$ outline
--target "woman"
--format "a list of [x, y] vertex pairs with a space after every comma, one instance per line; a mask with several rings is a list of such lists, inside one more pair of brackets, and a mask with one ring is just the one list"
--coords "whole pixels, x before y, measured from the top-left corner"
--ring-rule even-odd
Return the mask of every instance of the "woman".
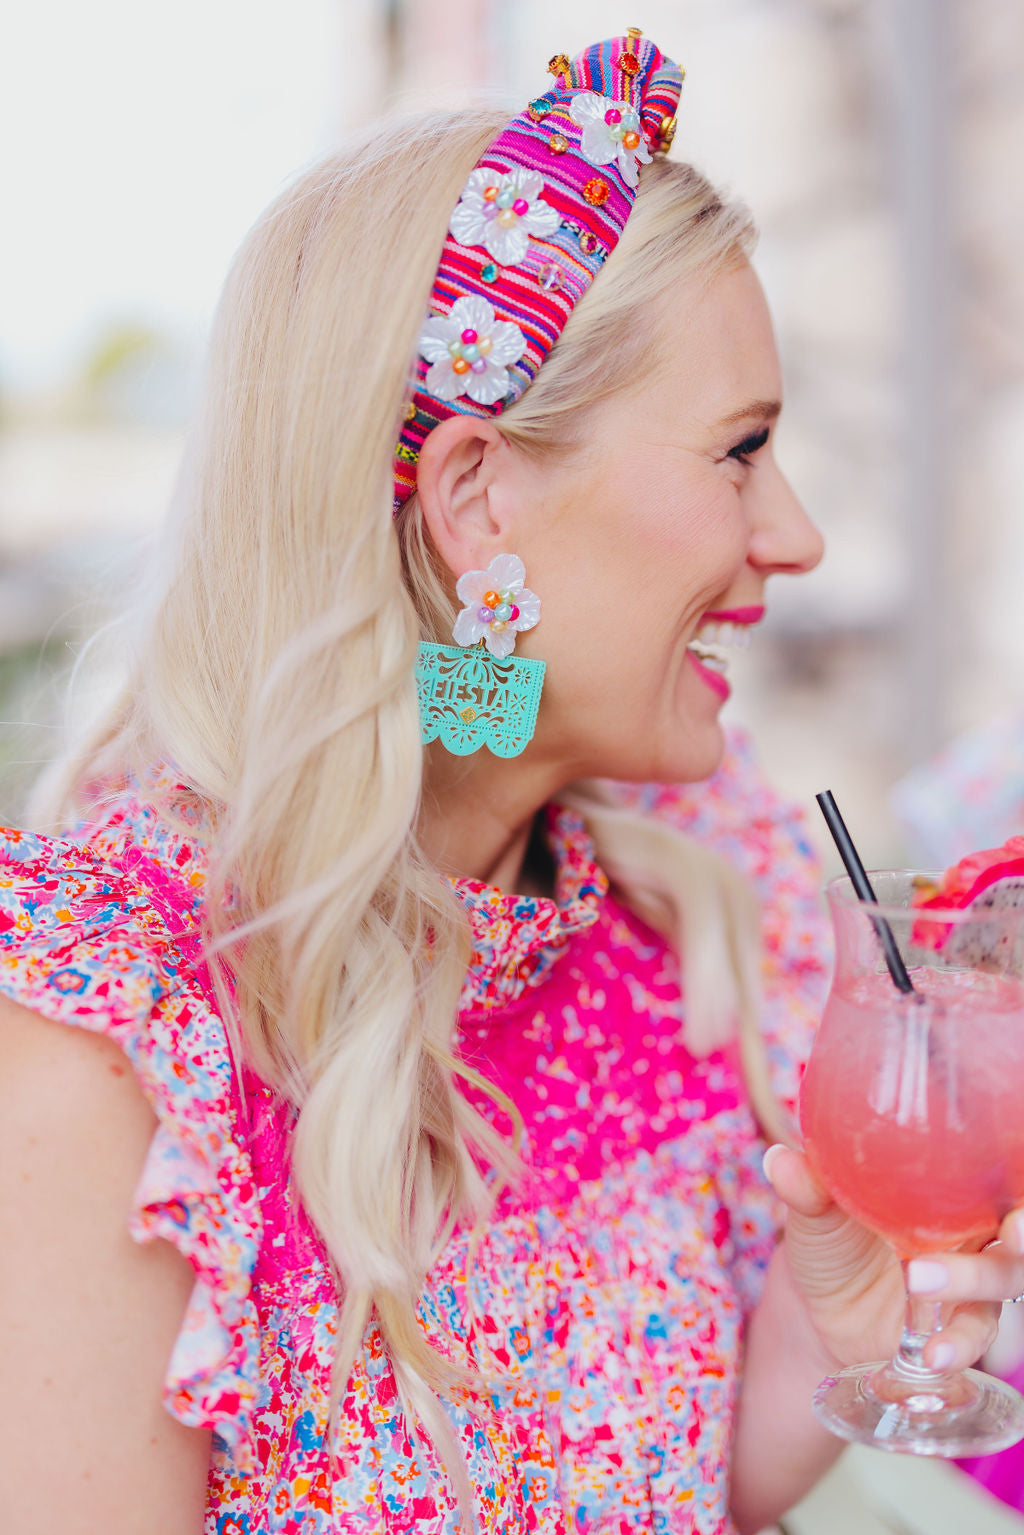
[[[811, 569], [821, 543], [772, 459], [780, 374], [745, 217], [688, 167], [665, 162], [680, 71], [634, 32], [552, 64], [555, 86], [502, 129], [490, 114], [464, 113], [380, 128], [306, 176], [259, 222], [234, 265], [216, 325], [208, 391], [156, 597], [137, 641], [130, 689], [47, 790], [66, 835], [6, 834], [0, 1092], [5, 1414], [0, 1442], [10, 1531], [454, 1531], [756, 1531], [802, 1494], [838, 1451], [808, 1409], [813, 1385], [836, 1364], [885, 1353], [899, 1329], [901, 1276], [884, 1248], [828, 1204], [795, 1151], [772, 1150], [772, 1176], [792, 1210], [780, 1250], [752, 1104], [774, 1136], [792, 1095], [822, 995], [821, 933], [802, 828], [721, 732], [722, 641], [757, 622], [768, 576]], [[991, 1254], [949, 1280], [960, 1307], [938, 1345], [973, 1360], [993, 1334], [992, 1297], [1021, 1288], [1024, 1264]]]

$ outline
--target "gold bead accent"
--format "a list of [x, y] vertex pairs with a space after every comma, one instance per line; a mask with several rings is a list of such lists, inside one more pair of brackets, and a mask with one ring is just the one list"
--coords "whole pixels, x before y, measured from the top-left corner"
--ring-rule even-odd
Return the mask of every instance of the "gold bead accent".
[[569, 142], [565, 135], [556, 132], [548, 141], [548, 147], [551, 152], [557, 154], [562, 154], [566, 152], [569, 146]]
[[476, 719], [477, 715], [476, 711], [472, 706], [468, 706], [460, 712], [460, 717], [466, 724], [471, 723]]
[[632, 39], [638, 39], [642, 37], [643, 33], [641, 28], [633, 27], [627, 28], [627, 36]]
[[656, 153], [667, 153], [671, 146], [677, 130], [677, 118], [673, 116], [664, 116], [661, 120], [657, 130], [653, 137], [652, 147]]
[[416, 404], [412, 401], [408, 401], [405, 406], [404, 411], [404, 416], [406, 421], [411, 421], [415, 419], [417, 413]]
[[556, 77], [568, 75], [570, 68], [570, 58], [564, 53], [560, 53], [553, 56], [548, 62], [547, 69], [552, 75]]

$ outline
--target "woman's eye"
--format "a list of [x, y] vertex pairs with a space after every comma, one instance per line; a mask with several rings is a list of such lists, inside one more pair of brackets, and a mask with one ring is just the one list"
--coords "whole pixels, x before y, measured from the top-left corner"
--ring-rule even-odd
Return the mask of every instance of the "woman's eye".
[[769, 428], [766, 427], [759, 432], [749, 436], [730, 449], [727, 456], [741, 462], [746, 463], [752, 455], [765, 446], [769, 437]]

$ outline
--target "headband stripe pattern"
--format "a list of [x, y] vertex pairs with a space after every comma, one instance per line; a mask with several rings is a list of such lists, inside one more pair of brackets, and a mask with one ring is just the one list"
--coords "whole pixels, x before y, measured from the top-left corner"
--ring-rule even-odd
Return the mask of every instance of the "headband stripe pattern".
[[[637, 166], [671, 145], [683, 72], [649, 40], [634, 31], [591, 46], [572, 60], [560, 55], [549, 66], [558, 83], [532, 102], [491, 141], [470, 177], [451, 222], [465, 243], [450, 228], [442, 250], [410, 384], [394, 461], [394, 504], [397, 511], [415, 488], [417, 460], [426, 436], [442, 421], [457, 414], [497, 415], [521, 396], [556, 343], [573, 308], [587, 290], [620, 237], [636, 198]], [[428, 374], [443, 381], [444, 394], [427, 385]], [[497, 260], [489, 246], [519, 259]], [[466, 326], [467, 303], [475, 319]], [[492, 349], [501, 366], [488, 361]]]

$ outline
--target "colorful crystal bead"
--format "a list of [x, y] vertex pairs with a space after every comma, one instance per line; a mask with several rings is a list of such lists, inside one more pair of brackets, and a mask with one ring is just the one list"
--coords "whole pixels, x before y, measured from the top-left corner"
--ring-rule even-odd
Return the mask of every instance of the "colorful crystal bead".
[[495, 619], [490, 626], [493, 632], [498, 633], [504, 632], [508, 626], [507, 621], [495, 618]]
[[498, 208], [503, 210], [511, 208], [515, 199], [515, 194], [511, 188], [506, 187], [500, 191], [497, 197], [496, 202]]
[[470, 370], [470, 363], [466, 361], [463, 357], [458, 356], [453, 359], [452, 366], [453, 370], [456, 374], [461, 375]]
[[525, 199], [521, 198], [517, 198], [513, 203], [512, 207], [514, 211], [520, 218], [529, 212], [529, 202]]
[[469, 346], [477, 342], [478, 338], [478, 334], [475, 328], [467, 327], [461, 333], [461, 341], [464, 346]]
[[485, 372], [487, 367], [486, 360], [482, 357], [478, 357], [470, 363], [471, 370], [476, 374], [481, 374]]
[[569, 146], [569, 141], [562, 133], [557, 133], [552, 135], [548, 142], [548, 147], [551, 152], [557, 154], [562, 154], [566, 152]]
[[480, 275], [482, 281], [489, 284], [494, 283], [497, 279], [499, 270], [497, 266], [494, 262], [488, 262], [482, 269]]
[[518, 222], [519, 216], [512, 207], [500, 209], [497, 215], [496, 221], [498, 225], [504, 228], [510, 228], [515, 226]]
[[625, 147], [632, 150], [636, 149], [640, 143], [640, 135], [636, 132], [631, 130], [625, 133], [622, 141]]
[[600, 206], [607, 200], [610, 189], [607, 182], [600, 178], [592, 178], [583, 187], [583, 196], [591, 205]]
[[483, 605], [478, 608], [477, 616], [481, 622], [489, 624], [496, 614], [490, 606]]
[[558, 267], [548, 262], [537, 271], [537, 281], [540, 286], [549, 291], [558, 289], [560, 285], [560, 273]]
[[616, 107], [611, 107], [606, 112], [604, 118], [605, 122], [610, 125], [620, 123], [622, 119], [622, 113]]
[[578, 239], [579, 247], [584, 254], [592, 254], [600, 248], [600, 242], [596, 236], [588, 230], [584, 230], [579, 232]]
[[527, 113], [533, 122], [539, 122], [549, 115], [551, 109], [549, 103], [542, 98], [538, 98], [529, 103], [527, 109]]
[[520, 609], [514, 604], [510, 604], [510, 621], [515, 622], [520, 616]]
[[491, 337], [482, 337], [479, 343], [479, 350], [481, 354], [486, 357], [491, 352], [493, 345], [493, 341]]
[[497, 607], [501, 601], [501, 597], [499, 593], [493, 590], [485, 593], [483, 599], [484, 604], [488, 607], [493, 609]]
[[499, 620], [506, 621], [506, 622], [512, 618], [512, 608], [507, 602], [501, 602], [494, 611], [494, 617]]
[[637, 75], [640, 69], [640, 62], [635, 53], [629, 52], [621, 54], [618, 61], [618, 65], [621, 71], [631, 77]]
[[497, 198], [499, 194], [499, 189], [496, 185], [492, 185], [485, 188], [483, 194], [484, 201], [489, 202], [494, 202]]

